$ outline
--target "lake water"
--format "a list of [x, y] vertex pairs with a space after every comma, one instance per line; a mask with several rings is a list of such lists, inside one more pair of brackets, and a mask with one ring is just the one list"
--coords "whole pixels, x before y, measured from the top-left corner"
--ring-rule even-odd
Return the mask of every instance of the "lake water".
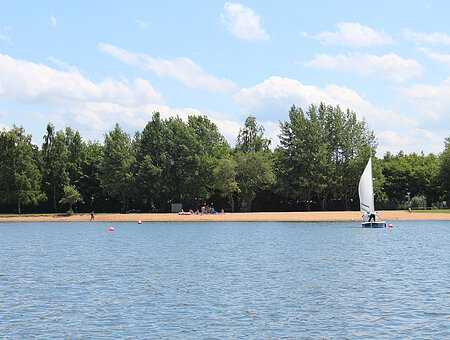
[[[378, 229], [362, 229], [357, 222], [321, 223], [146, 223], [0, 223], [0, 338], [110, 339], [115, 338], [139, 339], [154, 338], [175, 339], [232, 338], [266, 339], [293, 338], [297, 339], [364, 338], [441, 339], [450, 338], [450, 222], [394, 222], [394, 228]], [[110, 226], [116, 227], [114, 232], [107, 231]]]

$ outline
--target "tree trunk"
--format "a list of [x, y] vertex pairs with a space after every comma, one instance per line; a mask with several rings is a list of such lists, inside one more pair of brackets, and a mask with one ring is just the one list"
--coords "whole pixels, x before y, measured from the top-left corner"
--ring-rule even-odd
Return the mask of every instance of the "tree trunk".
[[234, 203], [234, 199], [233, 195], [230, 195], [230, 201], [233, 214], [235, 211]]
[[56, 195], [56, 188], [54, 184], [53, 189], [53, 196], [54, 210], [55, 214], [57, 211]]

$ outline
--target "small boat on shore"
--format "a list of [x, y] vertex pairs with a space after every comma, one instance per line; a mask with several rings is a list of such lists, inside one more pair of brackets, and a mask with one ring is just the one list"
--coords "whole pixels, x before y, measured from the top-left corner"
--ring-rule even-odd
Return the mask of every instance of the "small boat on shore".
[[375, 211], [374, 198], [373, 184], [372, 165], [372, 154], [369, 160], [363, 173], [360, 180], [358, 189], [360, 202], [360, 208], [363, 218], [362, 227], [369, 228], [382, 228], [386, 227], [386, 222], [382, 221], [375, 221], [377, 214]]

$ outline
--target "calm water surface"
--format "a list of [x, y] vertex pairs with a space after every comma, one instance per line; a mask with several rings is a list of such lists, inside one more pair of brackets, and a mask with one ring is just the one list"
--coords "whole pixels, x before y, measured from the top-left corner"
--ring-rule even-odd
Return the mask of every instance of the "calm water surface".
[[[441, 339], [450, 338], [450, 222], [408, 222], [395, 222], [393, 229], [361, 229], [359, 223], [146, 223], [0, 223], [0, 338], [80, 339], [211, 338], [219, 339], [238, 338], [260, 339], [297, 338], [323, 339], [336, 338], [364, 338]], [[107, 231], [113, 224], [115, 232]]]

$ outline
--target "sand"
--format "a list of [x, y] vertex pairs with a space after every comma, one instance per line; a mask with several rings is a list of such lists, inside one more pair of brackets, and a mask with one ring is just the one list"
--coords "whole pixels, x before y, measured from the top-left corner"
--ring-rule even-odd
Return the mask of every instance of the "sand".
[[[119, 214], [97, 214], [94, 221], [107, 222], [135, 222], [139, 221], [146, 222], [209, 222], [213, 221], [246, 222], [263, 222], [280, 221], [284, 222], [343, 221], [361, 221], [361, 215], [359, 211], [339, 211], [335, 212], [265, 212], [243, 213], [231, 213], [208, 215], [179, 215], [175, 213]], [[379, 211], [379, 218], [386, 221], [411, 220], [450, 220], [450, 213], [415, 212], [399, 211]], [[58, 216], [40, 215], [26, 216], [0, 217], [0, 222], [32, 222], [36, 221], [51, 222], [69, 222], [90, 221], [90, 214], [78, 214], [71, 216]]]

